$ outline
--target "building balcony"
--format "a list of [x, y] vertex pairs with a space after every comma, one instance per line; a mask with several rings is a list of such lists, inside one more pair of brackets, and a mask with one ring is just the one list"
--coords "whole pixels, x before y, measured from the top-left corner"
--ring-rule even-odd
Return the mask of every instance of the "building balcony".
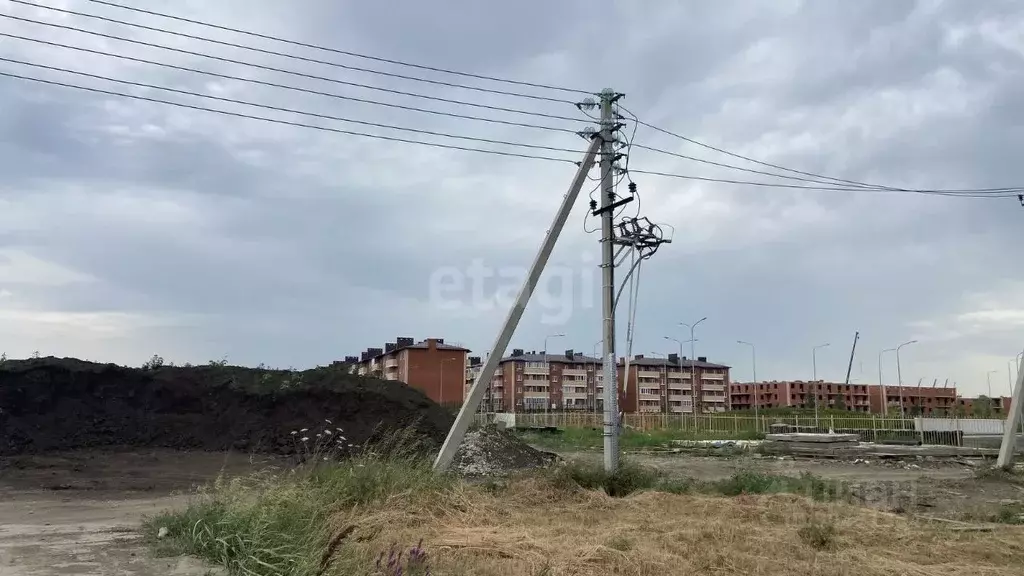
[[717, 396], [703, 395], [701, 400], [705, 403], [720, 403], [725, 404], [726, 398], [722, 396]]
[[523, 368], [523, 374], [538, 375], [545, 375], [545, 376], [549, 374], [549, 367], [545, 366], [541, 367], [532, 367], [528, 366]]
[[722, 374], [705, 373], [701, 375], [701, 380], [709, 380], [724, 381], [726, 375]]
[[707, 391], [711, 391], [724, 392], [725, 390], [725, 385], [722, 383], [716, 383], [702, 382], [702, 389]]
[[641, 379], [643, 378], [647, 378], [655, 380], [661, 380], [661, 374], [659, 371], [645, 370], [637, 370], [637, 377]]
[[585, 377], [587, 373], [586, 369], [576, 368], [565, 368], [561, 371], [563, 376], [581, 376]]
[[384, 365], [387, 368], [396, 368], [398, 365], [398, 360], [395, 358], [391, 358], [393, 359], [389, 359], [385, 360]]

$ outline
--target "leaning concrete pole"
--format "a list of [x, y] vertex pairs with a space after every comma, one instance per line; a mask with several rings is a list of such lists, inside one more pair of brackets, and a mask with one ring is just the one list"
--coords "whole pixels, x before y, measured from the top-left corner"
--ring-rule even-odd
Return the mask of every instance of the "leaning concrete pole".
[[449, 466], [470, 424], [486, 390], [535, 289], [556, 242], [586, 180], [588, 173], [594, 162], [601, 140], [599, 136], [595, 135], [564, 198], [562, 203], [532, 265], [516, 300], [510, 310], [503, 326], [490, 350], [491, 351], [460, 410], [458, 415], [434, 463], [434, 470], [444, 470]]
[[1018, 366], [1018, 372], [1016, 384], [1012, 395], [1010, 409], [1004, 425], [1004, 432], [996, 467], [1007, 469], [1012, 468], [1016, 445], [1016, 437], [1022, 416], [1022, 402], [1024, 402], [1024, 369], [1024, 356], [1022, 356]]

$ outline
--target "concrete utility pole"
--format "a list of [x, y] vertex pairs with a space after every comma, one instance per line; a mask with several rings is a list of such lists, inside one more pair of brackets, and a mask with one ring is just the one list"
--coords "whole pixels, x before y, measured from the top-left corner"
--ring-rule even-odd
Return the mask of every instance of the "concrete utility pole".
[[1008, 470], [1012, 468], [1015, 453], [1017, 433], [1024, 410], [1024, 371], [1024, 350], [1022, 353], [1017, 355], [1018, 361], [1016, 386], [1011, 393], [1010, 410], [1007, 414], [1002, 442], [996, 464], [997, 467]]
[[882, 410], [883, 416], [887, 416], [888, 414], [887, 390], [884, 384], [882, 374], [882, 358], [885, 352], [894, 352], [897, 348], [892, 348], [888, 349], [880, 350], [878, 357], [878, 370], [879, 376], [878, 378], [882, 396]]
[[991, 382], [991, 374], [999, 372], [996, 370], [990, 370], [986, 373], [987, 393], [989, 398], [994, 400], [992, 393]]
[[547, 233], [526, 277], [516, 300], [509, 311], [508, 315], [491, 348], [491, 352], [478, 375], [443, 444], [434, 463], [434, 468], [438, 470], [447, 469], [461, 443], [487, 388], [535, 289], [556, 242], [587, 178], [587, 175], [593, 164], [602, 139], [595, 136], [590, 143], [573, 181], [568, 190], [550, 228]]
[[738, 340], [737, 343], [751, 347], [752, 369], [752, 374], [754, 390], [754, 402], [755, 428], [758, 424], [758, 387], [756, 375], [756, 350], [754, 344], [747, 342]]
[[815, 428], [818, 428], [819, 424], [819, 407], [818, 392], [820, 389], [817, 382], [816, 363], [816, 353], [817, 349], [830, 346], [830, 343], [825, 343], [812, 347], [812, 380], [815, 416]]
[[905, 419], [905, 412], [903, 388], [901, 372], [900, 349], [904, 346], [916, 343], [916, 340], [912, 340], [903, 343], [896, 347], [897, 368], [898, 374], [899, 397], [900, 405], [900, 411], [901, 419]]
[[702, 413], [703, 411], [703, 397], [698, 403], [698, 393], [703, 394], [702, 386], [698, 387], [695, 378], [695, 338], [694, 333], [695, 329], [699, 324], [707, 319], [707, 317], [704, 317], [691, 324], [680, 322], [680, 325], [689, 328], [690, 332], [691, 356], [690, 354], [691, 382], [691, 387], [694, 394], [694, 413], [696, 414], [699, 406]]
[[612, 104], [621, 96], [610, 89], [604, 89], [600, 95], [601, 117], [601, 127], [599, 140], [601, 149], [600, 169], [601, 185], [601, 245], [603, 327], [604, 418], [603, 434], [604, 446], [604, 469], [610, 473], [618, 469], [619, 462], [618, 384], [616, 371], [615, 328], [614, 308], [615, 304], [614, 265], [615, 256], [613, 211], [614, 195], [613, 168], [615, 157], [614, 145], [616, 120]]

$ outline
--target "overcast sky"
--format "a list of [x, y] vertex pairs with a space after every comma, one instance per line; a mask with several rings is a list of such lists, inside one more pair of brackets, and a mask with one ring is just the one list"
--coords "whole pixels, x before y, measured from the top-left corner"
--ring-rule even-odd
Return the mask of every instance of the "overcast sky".
[[[303, 367], [322, 364], [402, 336], [443, 338], [485, 353], [576, 169], [572, 164], [432, 148], [255, 121], [0, 77], [0, 350], [13, 357], [48, 354], [138, 365], [155, 353], [178, 363], [227, 358], [231, 363]], [[1019, 160], [1024, 144], [1024, 7], [1017, 2], [858, 1], [687, 2], [478, 2], [185, 1], [144, 3], [155, 10], [345, 50], [462, 71], [595, 91], [609, 86], [627, 95], [621, 102], [648, 123], [734, 152], [806, 171], [900, 187], [967, 188], [1023, 185]], [[697, 355], [734, 366], [734, 380], [750, 380], [750, 351], [736, 340], [756, 343], [758, 379], [810, 379], [815, 344], [819, 378], [844, 379], [855, 330], [861, 332], [851, 380], [877, 383], [879, 351], [917, 338], [900, 352], [904, 383], [955, 381], [963, 394], [985, 393], [989, 370], [994, 394], [1008, 394], [1008, 363], [1024, 346], [1024, 270], [1020, 254], [1024, 210], [1016, 200], [756, 188], [635, 174], [641, 215], [674, 228], [674, 239], [641, 269], [634, 353], [669, 353], [690, 335], [679, 323], [709, 317], [697, 329]], [[0, 56], [95, 74], [371, 122], [574, 150], [587, 143], [573, 134], [451, 118], [222, 79], [2, 37]], [[511, 345], [540, 351], [548, 334], [550, 349], [591, 351], [601, 336], [597, 234], [583, 231], [589, 181], [552, 257], [550, 268]], [[416, 82], [269, 55], [34, 8], [3, 0], [0, 12], [309, 74], [451, 99], [587, 120], [573, 105]], [[2, 18], [1, 32], [364, 99], [578, 130], [587, 123], [516, 114], [384, 93]], [[479, 81], [276, 43], [76, 0], [48, 0], [40, 3], [359, 67], [575, 101], [584, 95]], [[576, 160], [579, 154], [458, 141], [195, 98], [3, 62], [0, 71], [341, 129]], [[722, 178], [785, 182], [633, 149], [629, 168]], [[721, 162], [741, 162], [640, 126], [634, 142]], [[885, 355], [883, 380], [896, 382], [895, 355]], [[624, 349], [626, 305], [620, 308], [620, 351]], [[475, 267], [495, 273], [488, 281], [473, 280]]]

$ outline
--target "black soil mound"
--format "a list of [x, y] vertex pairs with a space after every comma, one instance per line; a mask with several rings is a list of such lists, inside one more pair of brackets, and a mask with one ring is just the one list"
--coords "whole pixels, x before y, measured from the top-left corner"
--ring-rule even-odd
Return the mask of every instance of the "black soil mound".
[[349, 375], [345, 369], [331, 367], [300, 371], [282, 371], [223, 366], [132, 368], [67, 359], [44, 358], [28, 360], [8, 360], [0, 363], [0, 455], [5, 455], [109, 446], [154, 447], [206, 450], [237, 450], [274, 453], [293, 453], [296, 443], [292, 431], [322, 427], [328, 419], [354, 447], [398, 429], [414, 428], [427, 450], [441, 445], [454, 417], [420, 392], [401, 383]]

